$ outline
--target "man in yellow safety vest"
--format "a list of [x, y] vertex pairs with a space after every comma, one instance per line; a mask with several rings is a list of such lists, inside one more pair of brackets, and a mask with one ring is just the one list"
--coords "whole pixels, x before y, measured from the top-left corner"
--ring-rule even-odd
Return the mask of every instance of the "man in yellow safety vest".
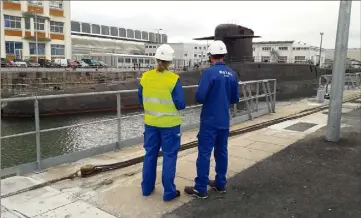
[[176, 170], [177, 155], [180, 147], [181, 139], [180, 127], [182, 119], [181, 115], [178, 111], [185, 108], [185, 102], [183, 89], [178, 75], [168, 70], [168, 67], [173, 59], [174, 51], [168, 44], [162, 44], [157, 50], [155, 56], [157, 63], [157, 67], [144, 73], [142, 76], [138, 90], [138, 96], [140, 104], [142, 104], [144, 109], [144, 122], [145, 126], [144, 139], [144, 148], [146, 152], [143, 165], [142, 182], [141, 184], [143, 196], [148, 196], [154, 191], [156, 178], [157, 159], [160, 148], [162, 148], [163, 156], [162, 182], [164, 188], [163, 201], [170, 201], [180, 196], [180, 192], [176, 188], [174, 182]]

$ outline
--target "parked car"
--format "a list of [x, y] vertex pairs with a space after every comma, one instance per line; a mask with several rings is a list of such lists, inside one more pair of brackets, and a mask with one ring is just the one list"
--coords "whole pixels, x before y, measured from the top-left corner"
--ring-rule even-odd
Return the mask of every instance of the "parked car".
[[17, 67], [27, 67], [27, 65], [26, 61], [25, 61], [21, 59], [14, 59], [13, 61]]
[[6, 58], [1, 58], [1, 67], [8, 67], [8, 62]]
[[50, 60], [46, 59], [39, 59], [38, 61], [41, 67], [55, 67], [54, 63]]
[[96, 61], [102, 66], [100, 67], [108, 68], [108, 65], [101, 61]]
[[81, 60], [75, 62], [77, 62], [77, 67], [84, 68], [88, 68], [89, 66], [90, 65]]
[[38, 63], [34, 60], [25, 60], [26, 63], [28, 67], [40, 67], [40, 64]]
[[82, 59], [82, 61], [83, 61], [89, 65], [89, 67], [96, 68], [101, 67], [101, 66], [96, 60], [90, 59]]
[[66, 59], [55, 59], [54, 62], [57, 66], [62, 67], [68, 67], [68, 60]]

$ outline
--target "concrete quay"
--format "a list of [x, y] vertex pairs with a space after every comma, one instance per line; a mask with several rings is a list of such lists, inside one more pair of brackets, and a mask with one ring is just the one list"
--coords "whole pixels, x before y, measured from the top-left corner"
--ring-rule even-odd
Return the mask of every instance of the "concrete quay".
[[[179, 153], [175, 183], [181, 192], [181, 198], [167, 203], [162, 201], [161, 167], [162, 158], [158, 159], [157, 179], [155, 192], [149, 197], [142, 197], [140, 188], [142, 164], [103, 173], [87, 178], [79, 178], [63, 181], [50, 186], [2, 199], [2, 218], [31, 217], [71, 217], [84, 218], [99, 217], [103, 218], [128, 217], [273, 217], [360, 217], [361, 213], [359, 206], [361, 201], [357, 186], [361, 180], [361, 168], [359, 160], [361, 149], [359, 142], [361, 138], [361, 99], [343, 104], [343, 117], [342, 126], [343, 140], [337, 144], [325, 142], [322, 135], [327, 122], [327, 110], [296, 119], [283, 122], [255, 131], [229, 138], [229, 165], [227, 177], [229, 178], [228, 193], [221, 196], [209, 191], [210, 198], [206, 200], [194, 200], [183, 193], [184, 186], [193, 185], [196, 171], [197, 148], [189, 149]], [[88, 158], [72, 163], [50, 168], [43, 172], [7, 178], [1, 181], [2, 195], [36, 184], [70, 174], [85, 164], [106, 164], [127, 160], [145, 154], [141, 144], [132, 147]], [[231, 127], [237, 129], [289, 115], [321, 105], [309, 98], [276, 108], [276, 113], [265, 115]], [[182, 143], [196, 141], [197, 130], [182, 133]], [[347, 90], [344, 95], [344, 99], [361, 94], [360, 90], [355, 91]], [[212, 157], [210, 178], [214, 178], [214, 160]], [[336, 199], [340, 193], [344, 204]]]

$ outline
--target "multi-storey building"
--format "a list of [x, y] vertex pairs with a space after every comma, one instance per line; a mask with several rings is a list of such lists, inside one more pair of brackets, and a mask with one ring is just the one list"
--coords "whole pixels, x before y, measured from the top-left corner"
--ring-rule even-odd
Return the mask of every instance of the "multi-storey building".
[[1, 39], [0, 50], [1, 57], [5, 57], [8, 59], [39, 59], [44, 58], [48, 59], [61, 58], [71, 58], [72, 54], [71, 47], [71, 30], [70, 1], [56, 0], [58, 1], [40, 1], [30, 0], [26, 1], [14, 0], [3, 0], [0, 2], [1, 8], [1, 23], [0, 34]]
[[[203, 62], [208, 61], [207, 52], [207, 45], [202, 44], [190, 43], [168, 43], [175, 51], [175, 55], [173, 63], [176, 67], [193, 66], [196, 64], [200, 64]], [[159, 46], [156, 44], [149, 44], [145, 45], [145, 54], [149, 56], [154, 56], [157, 48]]]
[[[311, 46], [299, 41], [266, 41], [264, 42], [253, 42], [253, 56], [256, 62], [270, 62], [293, 63], [307, 63], [318, 64], [319, 60], [320, 52], [320, 47]], [[323, 66], [325, 61], [325, 49], [322, 49], [321, 54], [321, 66]]]

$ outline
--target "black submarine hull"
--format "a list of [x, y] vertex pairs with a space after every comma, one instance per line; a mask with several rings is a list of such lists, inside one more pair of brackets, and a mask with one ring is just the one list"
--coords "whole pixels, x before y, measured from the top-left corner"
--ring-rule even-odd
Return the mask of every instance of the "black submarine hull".
[[[322, 69], [310, 64], [293, 64], [271, 63], [258, 63], [254, 62], [252, 43], [252, 39], [260, 36], [255, 36], [253, 30], [239, 25], [231, 24], [221, 24], [216, 27], [213, 36], [199, 38], [196, 40], [222, 40], [225, 44], [227, 48], [227, 53], [225, 57], [225, 61], [229, 67], [235, 71], [239, 80], [243, 81], [273, 79], [277, 79], [277, 86], [276, 91], [278, 100], [282, 100], [303, 97], [308, 97], [316, 94], [318, 86], [318, 78], [324, 74], [332, 74], [332, 69]], [[105, 111], [113, 111], [117, 109], [116, 95], [97, 95], [95, 96], [61, 98], [55, 99], [39, 100], [39, 109], [40, 115], [59, 115], [88, 112]], [[46, 93], [38, 93], [38, 95], [49, 95], [90, 92], [124, 90], [138, 89], [138, 81], [130, 81], [124, 84], [108, 85], [101, 84], [87, 88], [74, 88], [61, 91], [50, 91]], [[12, 102], [2, 105], [2, 114], [5, 116], [34, 116], [34, 101], [23, 101], [21, 102]], [[138, 102], [137, 92], [132, 93], [121, 94], [121, 109], [124, 111], [140, 109], [142, 107]], [[179, 72], [182, 86], [197, 85], [201, 76], [201, 70]], [[184, 89], [187, 106], [196, 105], [195, 94], [196, 88]]]
[[[320, 69], [313, 65], [303, 64], [284, 64], [262, 63], [232, 63], [228, 65], [234, 69], [240, 81], [271, 79], [277, 79], [277, 100], [283, 100], [301, 97], [308, 97], [316, 94], [319, 76], [325, 74], [329, 74], [332, 70]], [[100, 95], [76, 97], [71, 97], [39, 100], [39, 112], [40, 116], [49, 116], [96, 112], [109, 111], [117, 111], [116, 95], [112, 94], [110, 95]], [[52, 95], [78, 93], [125, 90], [130, 90], [137, 89], [138, 85], [138, 81], [129, 81], [129, 82], [112, 85], [101, 84], [87, 88], [75, 88], [59, 91], [55, 90], [44, 93], [40, 93], [37, 95]], [[23, 117], [34, 116], [34, 100], [20, 101], [3, 103], [2, 108], [2, 116]], [[131, 111], [138, 110], [142, 108], [138, 101], [138, 97], [136, 92], [132, 93], [121, 93], [121, 111]], [[179, 73], [181, 81], [183, 86], [197, 85], [201, 76], [201, 70], [194, 70]], [[196, 88], [185, 88], [184, 91], [187, 105], [189, 106], [197, 104], [195, 97]]]

